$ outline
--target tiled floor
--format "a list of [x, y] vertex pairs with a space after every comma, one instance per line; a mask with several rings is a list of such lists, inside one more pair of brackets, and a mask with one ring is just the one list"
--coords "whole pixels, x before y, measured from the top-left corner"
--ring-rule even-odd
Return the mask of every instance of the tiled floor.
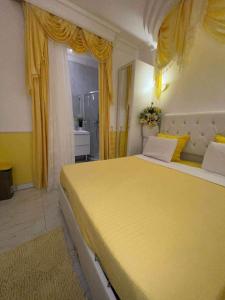
[[81, 286], [84, 290], [87, 298], [91, 299], [87, 284], [80, 268], [80, 267], [77, 255], [74, 249], [70, 238], [62, 215], [58, 205], [58, 192], [56, 191], [49, 192], [37, 190], [33, 188], [33, 189], [24, 190], [16, 192], [13, 198], [8, 200], [0, 201], [0, 252], [9, 250], [48, 231], [60, 226], [64, 228], [65, 237], [69, 252], [72, 258], [74, 270], [78, 276]]

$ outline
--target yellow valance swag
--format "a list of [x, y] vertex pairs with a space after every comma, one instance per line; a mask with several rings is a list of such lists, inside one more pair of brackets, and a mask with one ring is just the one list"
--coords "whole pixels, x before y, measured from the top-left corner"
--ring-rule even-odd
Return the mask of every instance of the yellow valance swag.
[[188, 50], [193, 42], [195, 27], [199, 24], [203, 25], [203, 27], [213, 38], [222, 43], [225, 43], [225, 0], [180, 0], [164, 19], [160, 28], [158, 36], [158, 41], [155, 65], [155, 93], [158, 99], [160, 97], [162, 88], [162, 75], [163, 69], [167, 66], [174, 60], [176, 61], [178, 65], [182, 65]]
[[33, 135], [33, 178], [35, 186], [39, 188], [47, 187], [48, 169], [48, 98], [49, 94], [48, 89], [48, 37], [57, 42], [66, 44], [76, 52], [81, 53], [89, 51], [99, 61], [99, 139], [100, 143], [99, 148], [101, 160], [109, 158], [109, 109], [112, 98], [112, 43], [69, 22], [37, 7], [25, 2], [24, 4], [25, 24], [26, 60], [26, 72], [28, 89], [32, 99]]
[[158, 41], [156, 57], [155, 66], [155, 93], [157, 98], [159, 98], [161, 94], [162, 86], [162, 75], [163, 69], [167, 66], [175, 59], [179, 65], [182, 65], [187, 48], [187, 42], [190, 41], [190, 33], [192, 33], [191, 23], [191, 19], [193, 10], [193, 6], [194, 0], [180, 0], [178, 4], [173, 8], [165, 18], [160, 28], [158, 36]]
[[221, 43], [225, 43], [225, 0], [208, 0], [208, 3], [206, 11], [203, 22], [203, 25], [206, 31], [215, 39]]

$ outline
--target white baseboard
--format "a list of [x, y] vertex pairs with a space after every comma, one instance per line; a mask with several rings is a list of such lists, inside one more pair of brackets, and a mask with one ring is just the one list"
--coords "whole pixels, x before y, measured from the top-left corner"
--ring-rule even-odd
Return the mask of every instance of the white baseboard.
[[20, 185], [15, 186], [15, 191], [17, 191], [27, 189], [34, 187], [33, 183], [31, 182], [32, 183], [28, 183]]

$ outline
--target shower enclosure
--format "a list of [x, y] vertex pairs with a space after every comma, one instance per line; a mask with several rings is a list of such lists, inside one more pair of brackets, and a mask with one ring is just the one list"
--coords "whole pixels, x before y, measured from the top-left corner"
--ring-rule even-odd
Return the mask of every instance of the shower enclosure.
[[98, 95], [98, 91], [90, 91], [90, 92], [84, 95], [83, 111], [84, 123], [84, 128], [88, 131], [90, 132], [90, 150], [91, 156], [94, 160], [99, 158], [99, 116]]
[[82, 95], [78, 95], [74, 98], [73, 105], [73, 109], [75, 113], [75, 117], [76, 119], [81, 118], [83, 118], [83, 129], [89, 131], [90, 135], [90, 153], [91, 159], [95, 160], [99, 159], [99, 116], [98, 95], [98, 91], [91, 91], [87, 93]]

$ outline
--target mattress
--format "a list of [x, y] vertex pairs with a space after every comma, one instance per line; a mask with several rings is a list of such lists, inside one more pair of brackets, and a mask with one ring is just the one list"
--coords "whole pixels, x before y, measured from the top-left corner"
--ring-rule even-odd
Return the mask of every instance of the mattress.
[[225, 188], [221, 186], [161, 165], [135, 157], [124, 158], [73, 165], [64, 166], [61, 173], [61, 184], [65, 190], [84, 239], [92, 250], [98, 257], [104, 270], [112, 285], [121, 299], [138, 300], [146, 299], [161, 300], [212, 300], [219, 299], [224, 291], [225, 277]]

